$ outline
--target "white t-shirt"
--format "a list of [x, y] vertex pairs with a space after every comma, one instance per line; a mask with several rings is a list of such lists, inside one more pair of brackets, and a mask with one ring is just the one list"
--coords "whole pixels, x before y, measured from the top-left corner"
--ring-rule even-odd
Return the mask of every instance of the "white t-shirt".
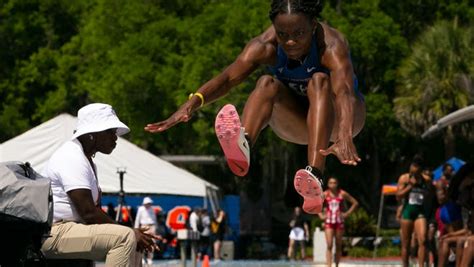
[[137, 212], [136, 218], [135, 219], [135, 223], [134, 228], [138, 228], [143, 225], [157, 225], [156, 218], [156, 216], [152, 207], [148, 208], [150, 209], [145, 209], [147, 208], [143, 206], [140, 206]]
[[90, 189], [94, 202], [97, 206], [99, 197], [99, 189], [98, 182], [95, 175], [94, 170], [89, 161], [84, 154], [81, 143], [76, 139], [66, 142], [52, 155], [43, 171], [43, 176], [51, 178], [51, 186], [53, 195], [54, 213], [53, 221], [55, 222], [63, 220], [68, 221], [83, 222], [72, 204], [72, 203], [66, 192], [76, 189]]
[[210, 231], [210, 226], [211, 222], [210, 217], [209, 215], [206, 215], [202, 217], [203, 232], [202, 230], [201, 235], [205, 237], [206, 237], [210, 236], [211, 232]]
[[198, 231], [197, 226], [197, 225], [199, 218], [197, 214], [193, 211], [190, 215], [189, 220], [189, 224], [192, 230], [194, 231]]

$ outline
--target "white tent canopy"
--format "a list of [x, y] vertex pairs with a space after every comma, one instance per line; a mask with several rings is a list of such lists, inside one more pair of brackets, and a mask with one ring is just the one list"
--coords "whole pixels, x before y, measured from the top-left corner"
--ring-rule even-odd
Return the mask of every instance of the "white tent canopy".
[[[94, 159], [98, 169], [99, 184], [104, 193], [115, 193], [120, 190], [118, 168], [126, 168], [126, 173], [124, 179], [124, 189], [126, 193], [163, 194], [205, 197], [207, 188], [217, 190], [216, 186], [183, 169], [177, 167], [142, 149], [119, 136], [116, 149], [109, 155], [98, 153]], [[76, 118], [68, 114], [62, 114], [12, 139], [0, 144], [0, 161], [28, 161], [36, 170], [41, 172], [50, 157], [66, 140], [70, 139], [76, 124]]]

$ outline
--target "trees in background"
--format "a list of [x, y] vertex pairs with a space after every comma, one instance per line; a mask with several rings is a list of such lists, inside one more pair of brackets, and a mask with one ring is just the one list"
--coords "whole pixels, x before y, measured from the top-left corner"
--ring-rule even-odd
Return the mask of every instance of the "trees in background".
[[[163, 134], [151, 135], [142, 130], [146, 123], [163, 120], [179, 107], [201, 84], [218, 73], [236, 57], [246, 43], [270, 25], [268, 17], [269, 1], [253, 0], [183, 0], [169, 1], [163, 0], [141, 1], [106, 0], [69, 1], [59, 0], [0, 0], [0, 143], [62, 112], [76, 113], [78, 108], [90, 102], [106, 102], [112, 104], [123, 119], [133, 130], [127, 138], [156, 154], [221, 154], [213, 130], [214, 116], [221, 105], [231, 101], [241, 110], [258, 77], [267, 71], [263, 67], [223, 99], [198, 111], [190, 122], [177, 126]], [[441, 45], [463, 47], [440, 33], [430, 35], [433, 40], [420, 37], [437, 20], [451, 21], [457, 16], [460, 29], [474, 18], [472, 4], [467, 0], [453, 2], [447, 1], [421, 0], [416, 3], [388, 0], [327, 0], [321, 18], [343, 32], [349, 40], [353, 61], [368, 108], [366, 128], [355, 141], [363, 161], [359, 168], [344, 167], [331, 156], [328, 160], [327, 172], [340, 177], [342, 186], [353, 188], [355, 196], [367, 207], [376, 209], [377, 192], [381, 183], [394, 181], [406, 161], [418, 150], [434, 151], [432, 146], [418, 139], [416, 129], [426, 127], [411, 123], [409, 114], [412, 110], [421, 114], [425, 109], [414, 100], [427, 93], [424, 89], [432, 78], [450, 80], [435, 75], [433, 71], [444, 72], [445, 64], [433, 70], [439, 61], [422, 63], [423, 53], [436, 54], [441, 48], [418, 48], [422, 43], [445, 42]], [[271, 184], [273, 199], [291, 205], [298, 204], [299, 197], [291, 190], [291, 177], [296, 169], [306, 165], [306, 152], [304, 147], [288, 144], [278, 139], [269, 131], [264, 131], [253, 152], [253, 177], [247, 182], [237, 182], [227, 169], [197, 166], [186, 166], [203, 177], [219, 185], [227, 192], [245, 191], [256, 201]], [[452, 108], [470, 103], [471, 97], [451, 85], [450, 97], [460, 97]], [[410, 70], [409, 64], [415, 57], [426, 69]], [[439, 153], [429, 153], [431, 161], [437, 163], [445, 158]], [[398, 97], [395, 117], [393, 102], [394, 96]], [[432, 93], [432, 103], [440, 102]], [[466, 43], [465, 36], [454, 34], [452, 38], [462, 37]], [[431, 113], [433, 119], [443, 113]], [[438, 108], [438, 103], [428, 109]]]
[[[473, 103], [474, 89], [474, 49], [472, 45], [474, 41], [474, 31], [472, 27], [467, 28], [459, 25], [456, 20], [452, 22], [442, 21], [437, 23], [421, 35], [413, 45], [411, 53], [403, 62], [399, 69], [399, 86], [397, 90], [397, 96], [394, 100], [396, 115], [404, 129], [411, 134], [419, 136], [439, 119], [448, 114]], [[454, 134], [452, 127], [448, 127], [444, 136], [445, 152], [447, 158], [454, 156], [455, 151]]]
[[[12, 137], [45, 120], [38, 115], [43, 112], [45, 104], [57, 105], [58, 110], [73, 112], [73, 109], [61, 102], [44, 103], [44, 99], [51, 94], [51, 90], [57, 87], [59, 82], [53, 72], [56, 67], [56, 60], [58, 56], [58, 50], [69, 42], [78, 33], [83, 16], [91, 6], [92, 1], [66, 1], [48, 0], [44, 1], [0, 0], [0, 119], [0, 142]], [[67, 100], [73, 103], [79, 100], [75, 91]]]

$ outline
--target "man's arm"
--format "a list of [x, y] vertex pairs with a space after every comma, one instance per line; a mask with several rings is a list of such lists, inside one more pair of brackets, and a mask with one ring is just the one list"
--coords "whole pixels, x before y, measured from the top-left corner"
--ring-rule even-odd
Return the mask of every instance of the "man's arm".
[[140, 222], [142, 214], [142, 210], [144, 210], [140, 207], [139, 207], [136, 215], [134, 224], [134, 228], [139, 228], [140, 226]]
[[191, 217], [189, 221], [191, 229], [194, 231], [198, 231], [197, 226], [197, 219], [198, 219], [196, 214], [193, 212], [191, 215]]
[[[86, 224], [114, 224], [117, 223], [113, 220], [99, 208], [95, 206], [91, 192], [89, 189], [75, 189], [67, 192], [67, 193], [80, 217], [81, 217]], [[140, 251], [149, 250], [147, 251], [159, 250], [159, 248], [153, 240], [161, 239], [160, 237], [153, 234], [144, 233], [147, 229], [138, 228], [140, 229], [133, 229], [136, 237], [137, 243], [137, 250]]]
[[218, 223], [221, 223], [223, 221], [224, 217], [223, 215], [219, 215], [216, 219], [215, 221]]
[[75, 189], [67, 192], [67, 193], [71, 201], [79, 215], [84, 221], [87, 224], [96, 224], [113, 223], [117, 223], [113, 220], [99, 208], [94, 205], [92, 194], [89, 189]]

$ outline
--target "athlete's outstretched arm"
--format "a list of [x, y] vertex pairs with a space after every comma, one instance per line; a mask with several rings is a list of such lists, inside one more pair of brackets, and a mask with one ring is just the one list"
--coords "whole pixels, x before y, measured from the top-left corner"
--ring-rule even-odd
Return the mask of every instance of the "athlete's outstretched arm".
[[[268, 34], [270, 29], [261, 35], [251, 40], [234, 62], [227, 67], [218, 75], [204, 84], [196, 91], [203, 96], [205, 104], [210, 103], [227, 94], [231, 88], [241, 83], [246, 78], [261, 64], [267, 63], [271, 58], [273, 51], [272, 46], [265, 42], [264, 34]], [[194, 96], [185, 103], [173, 114], [167, 120], [156, 123], [148, 124], [144, 130], [154, 133], [164, 131], [181, 122], [186, 122], [190, 119], [193, 112], [201, 106], [201, 100], [199, 96]]]
[[320, 153], [325, 156], [333, 153], [343, 164], [356, 165], [361, 161], [353, 142], [353, 136], [354, 114], [357, 101], [357, 97], [354, 90], [354, 72], [350, 56], [348, 44], [342, 36], [336, 38], [335, 44], [328, 44], [326, 51], [323, 56], [323, 60], [330, 71], [330, 78], [332, 90], [335, 97], [334, 105], [334, 109], [340, 121], [336, 121], [338, 130], [337, 134], [337, 138], [334, 144], [325, 150], [320, 150]]
[[351, 203], [351, 207], [345, 212], [342, 214], [344, 218], [347, 218], [350, 214], [354, 212], [355, 210], [359, 205], [358, 201], [351, 195], [345, 191], [342, 191], [342, 195], [345, 200]]

